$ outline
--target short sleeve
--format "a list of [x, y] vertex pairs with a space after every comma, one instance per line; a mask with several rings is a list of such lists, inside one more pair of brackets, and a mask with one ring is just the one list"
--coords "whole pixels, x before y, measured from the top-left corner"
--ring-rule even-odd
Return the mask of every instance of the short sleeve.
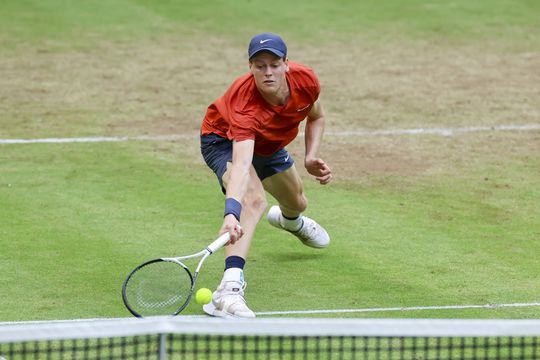
[[227, 102], [229, 117], [229, 128], [227, 135], [230, 140], [242, 141], [243, 140], [254, 140], [258, 131], [259, 124], [256, 113], [258, 108], [254, 105], [253, 92], [251, 88], [247, 86], [238, 89], [234, 93], [230, 93], [227, 98]]
[[311, 98], [313, 104], [319, 97], [321, 89], [319, 81], [313, 70], [311, 68], [305, 67], [305, 89]]

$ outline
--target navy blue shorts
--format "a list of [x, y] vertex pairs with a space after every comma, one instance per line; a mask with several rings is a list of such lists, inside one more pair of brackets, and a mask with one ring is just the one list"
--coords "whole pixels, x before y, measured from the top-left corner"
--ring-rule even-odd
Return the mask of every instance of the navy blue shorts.
[[[223, 192], [225, 193], [225, 189], [223, 183], [222, 178], [227, 168], [227, 162], [232, 161], [232, 141], [214, 134], [201, 135], [201, 152], [205, 161], [209, 167], [213, 170], [217, 177], [221, 186]], [[289, 169], [294, 163], [294, 161], [285, 148], [279, 150], [275, 153], [269, 156], [261, 156], [254, 154], [252, 163], [261, 182], [266, 178]]]

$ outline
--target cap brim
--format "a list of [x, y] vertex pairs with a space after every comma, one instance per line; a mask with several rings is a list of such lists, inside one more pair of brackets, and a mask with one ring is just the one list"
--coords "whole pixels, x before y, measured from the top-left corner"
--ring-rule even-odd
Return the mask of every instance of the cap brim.
[[286, 55], [284, 53], [276, 49], [271, 48], [267, 48], [263, 47], [264, 48], [260, 48], [253, 52], [254, 53], [249, 54], [249, 59], [250, 59], [254, 56], [262, 51], [268, 51], [272, 53], [281, 58], [282, 58]]

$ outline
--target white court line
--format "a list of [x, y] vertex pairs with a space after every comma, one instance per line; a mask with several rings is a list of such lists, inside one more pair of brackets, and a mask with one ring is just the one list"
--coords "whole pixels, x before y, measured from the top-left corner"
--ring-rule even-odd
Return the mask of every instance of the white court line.
[[463, 133], [484, 132], [511, 131], [523, 131], [540, 130], [540, 124], [528, 124], [524, 125], [500, 125], [492, 126], [472, 127], [450, 128], [427, 128], [405, 129], [375, 130], [368, 130], [364, 131], [362, 130], [325, 132], [325, 135], [342, 136], [382, 136], [405, 135], [429, 135], [452, 136]]
[[[53, 320], [32, 320], [22, 321], [0, 322], [0, 326], [17, 325], [37, 325], [41, 324], [70, 323], [79, 323], [111, 321], [111, 322], [120, 321], [128, 319], [134, 319], [133, 315], [128, 317], [114, 318], [87, 318], [75, 319]], [[181, 315], [182, 318], [204, 318], [208, 317], [208, 315]]]
[[191, 133], [193, 134], [169, 135], [143, 136], [135, 136], [131, 137], [127, 136], [113, 137], [87, 137], [65, 138], [49, 138], [27, 139], [0, 139], [0, 144], [22, 144], [45, 143], [81, 143], [104, 142], [114, 142], [137, 141], [171, 141], [183, 139], [196, 138], [197, 133]]
[[286, 311], [280, 311], [258, 312], [255, 314], [264, 316], [277, 315], [295, 315], [302, 314], [306, 315], [311, 314], [325, 314], [348, 313], [386, 312], [414, 311], [425, 310], [438, 310], [461, 309], [494, 309], [499, 308], [522, 307], [533, 307], [540, 306], [540, 302], [533, 302], [531, 303], [522, 303], [500, 304], [470, 305], [459, 305], [437, 306], [427, 306], [405, 307], [379, 308], [348, 309], [320, 310], [308, 310]]
[[[484, 132], [515, 131], [529, 131], [540, 130], [540, 124], [526, 124], [524, 125], [504, 125], [473, 127], [449, 128], [424, 128], [402, 129], [374, 130], [365, 130], [335, 131], [329, 130], [325, 132], [325, 136], [349, 137], [354, 136], [363, 137], [386, 136], [415, 135], [428, 135], [451, 136], [465, 133]], [[0, 144], [22, 144], [45, 143], [80, 143], [103, 142], [147, 141], [172, 141], [184, 139], [197, 139], [198, 133], [194, 132], [174, 135], [136, 136], [102, 137], [85, 137], [63, 138], [14, 139], [0, 139]]]
[[[327, 314], [354, 313], [383, 312], [401, 312], [410, 311], [433, 310], [448, 310], [452, 309], [456, 310], [467, 309], [491, 309], [504, 308], [527, 307], [535, 307], [540, 306], [540, 302], [533, 302], [529, 303], [490, 304], [480, 305], [458, 305], [436, 306], [395, 307], [385, 308], [370, 308], [348, 309], [314, 310], [301, 310], [279, 311], [256, 312], [256, 316], [291, 315], [304, 315]], [[0, 326], [6, 325], [54, 323], [92, 322], [93, 321], [115, 321], [128, 319], [133, 317], [125, 317], [123, 318], [93, 318], [79, 319], [57, 320], [18, 321], [10, 322], [0, 322]], [[204, 318], [209, 317], [206, 315], [178, 315], [184, 318]]]

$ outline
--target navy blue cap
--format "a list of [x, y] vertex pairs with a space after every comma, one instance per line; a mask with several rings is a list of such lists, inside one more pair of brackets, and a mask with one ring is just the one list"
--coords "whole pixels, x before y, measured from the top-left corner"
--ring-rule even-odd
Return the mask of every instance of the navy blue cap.
[[275, 34], [271, 33], [263, 33], [253, 37], [250, 42], [248, 50], [248, 55], [250, 59], [255, 55], [261, 51], [269, 51], [281, 58], [285, 57], [287, 54], [287, 47], [285, 43], [281, 37]]

